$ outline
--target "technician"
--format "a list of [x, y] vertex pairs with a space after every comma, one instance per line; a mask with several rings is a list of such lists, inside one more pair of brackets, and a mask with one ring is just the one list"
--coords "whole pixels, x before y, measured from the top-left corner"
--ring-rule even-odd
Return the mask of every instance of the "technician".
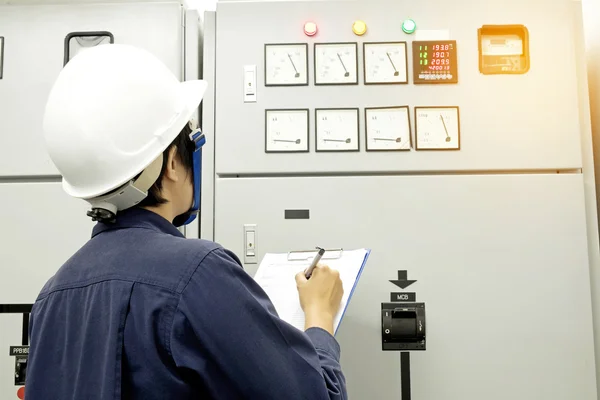
[[[44, 119], [44, 132], [48, 153], [63, 177], [63, 189], [71, 196], [87, 200], [92, 205], [89, 214], [97, 222], [90, 240], [59, 269], [43, 288], [32, 309], [30, 330], [31, 342], [26, 389], [26, 400], [107, 399], [212, 399], [297, 400], [347, 399], [345, 379], [340, 367], [340, 348], [333, 336], [333, 320], [339, 308], [343, 289], [338, 273], [320, 265], [307, 280], [301, 272], [296, 279], [300, 300], [306, 316], [305, 333], [281, 320], [266, 294], [244, 270], [237, 256], [211, 241], [186, 239], [176, 227], [192, 222], [199, 208], [201, 148], [206, 138], [189, 123], [206, 90], [205, 81], [181, 82], [153, 55], [135, 47], [113, 44], [91, 48], [74, 57], [61, 72], [50, 93]], [[56, 226], [56, 235], [69, 226]]]

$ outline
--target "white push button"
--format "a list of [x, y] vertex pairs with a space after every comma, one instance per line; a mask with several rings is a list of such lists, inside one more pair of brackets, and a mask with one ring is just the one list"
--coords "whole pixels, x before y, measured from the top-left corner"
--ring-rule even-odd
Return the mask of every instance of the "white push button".
[[246, 256], [250, 257], [255, 256], [255, 232], [253, 231], [247, 231], [246, 234]]
[[248, 65], [244, 67], [244, 102], [256, 102], [257, 98], [256, 85], [256, 65]]
[[243, 234], [242, 238], [244, 251], [243, 256], [245, 264], [257, 264], [258, 249], [257, 240], [257, 224], [245, 224], [243, 228]]
[[246, 83], [245, 88], [247, 96], [248, 95], [254, 95], [255, 93], [255, 86], [253, 73], [247, 71], [245, 75]]

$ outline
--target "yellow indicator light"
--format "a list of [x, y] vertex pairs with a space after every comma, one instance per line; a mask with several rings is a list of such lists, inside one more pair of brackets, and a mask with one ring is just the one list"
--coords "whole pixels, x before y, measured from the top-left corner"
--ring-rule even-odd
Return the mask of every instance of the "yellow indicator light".
[[365, 22], [360, 20], [358, 20], [354, 22], [352, 29], [355, 34], [361, 36], [365, 34], [367, 30], [367, 27]]

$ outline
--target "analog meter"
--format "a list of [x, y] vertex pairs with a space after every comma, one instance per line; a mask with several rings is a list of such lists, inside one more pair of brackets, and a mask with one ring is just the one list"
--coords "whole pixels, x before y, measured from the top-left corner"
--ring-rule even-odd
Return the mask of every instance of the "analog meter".
[[407, 47], [406, 42], [383, 42], [381, 43], [364, 43], [364, 80], [365, 84], [404, 84], [408, 83], [407, 64]]
[[287, 109], [275, 110], [266, 110], [265, 120], [266, 118], [266, 130], [265, 134], [266, 138], [265, 149], [267, 153], [296, 152], [309, 152], [309, 146], [308, 142], [309, 134], [309, 109]]
[[358, 66], [357, 43], [317, 43], [314, 48], [315, 66], [315, 85], [331, 85], [358, 84]]
[[265, 86], [304, 86], [308, 85], [308, 44], [265, 44]]
[[346, 109], [316, 109], [316, 152], [337, 151], [359, 151], [359, 108], [348, 108]]
[[411, 149], [411, 136], [409, 114], [409, 106], [402, 106], [399, 107], [365, 108], [365, 114], [366, 136], [366, 151], [399, 151]]
[[460, 150], [460, 132], [459, 107], [415, 107], [416, 150]]

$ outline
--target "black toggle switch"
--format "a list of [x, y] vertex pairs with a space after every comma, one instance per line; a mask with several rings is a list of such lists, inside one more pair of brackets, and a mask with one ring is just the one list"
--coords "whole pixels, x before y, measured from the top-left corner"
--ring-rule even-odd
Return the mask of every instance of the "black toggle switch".
[[382, 350], [389, 351], [426, 350], [425, 303], [382, 303]]
[[15, 362], [15, 386], [21, 386], [25, 385], [26, 380], [27, 362], [27, 357], [21, 356], [17, 356]]

